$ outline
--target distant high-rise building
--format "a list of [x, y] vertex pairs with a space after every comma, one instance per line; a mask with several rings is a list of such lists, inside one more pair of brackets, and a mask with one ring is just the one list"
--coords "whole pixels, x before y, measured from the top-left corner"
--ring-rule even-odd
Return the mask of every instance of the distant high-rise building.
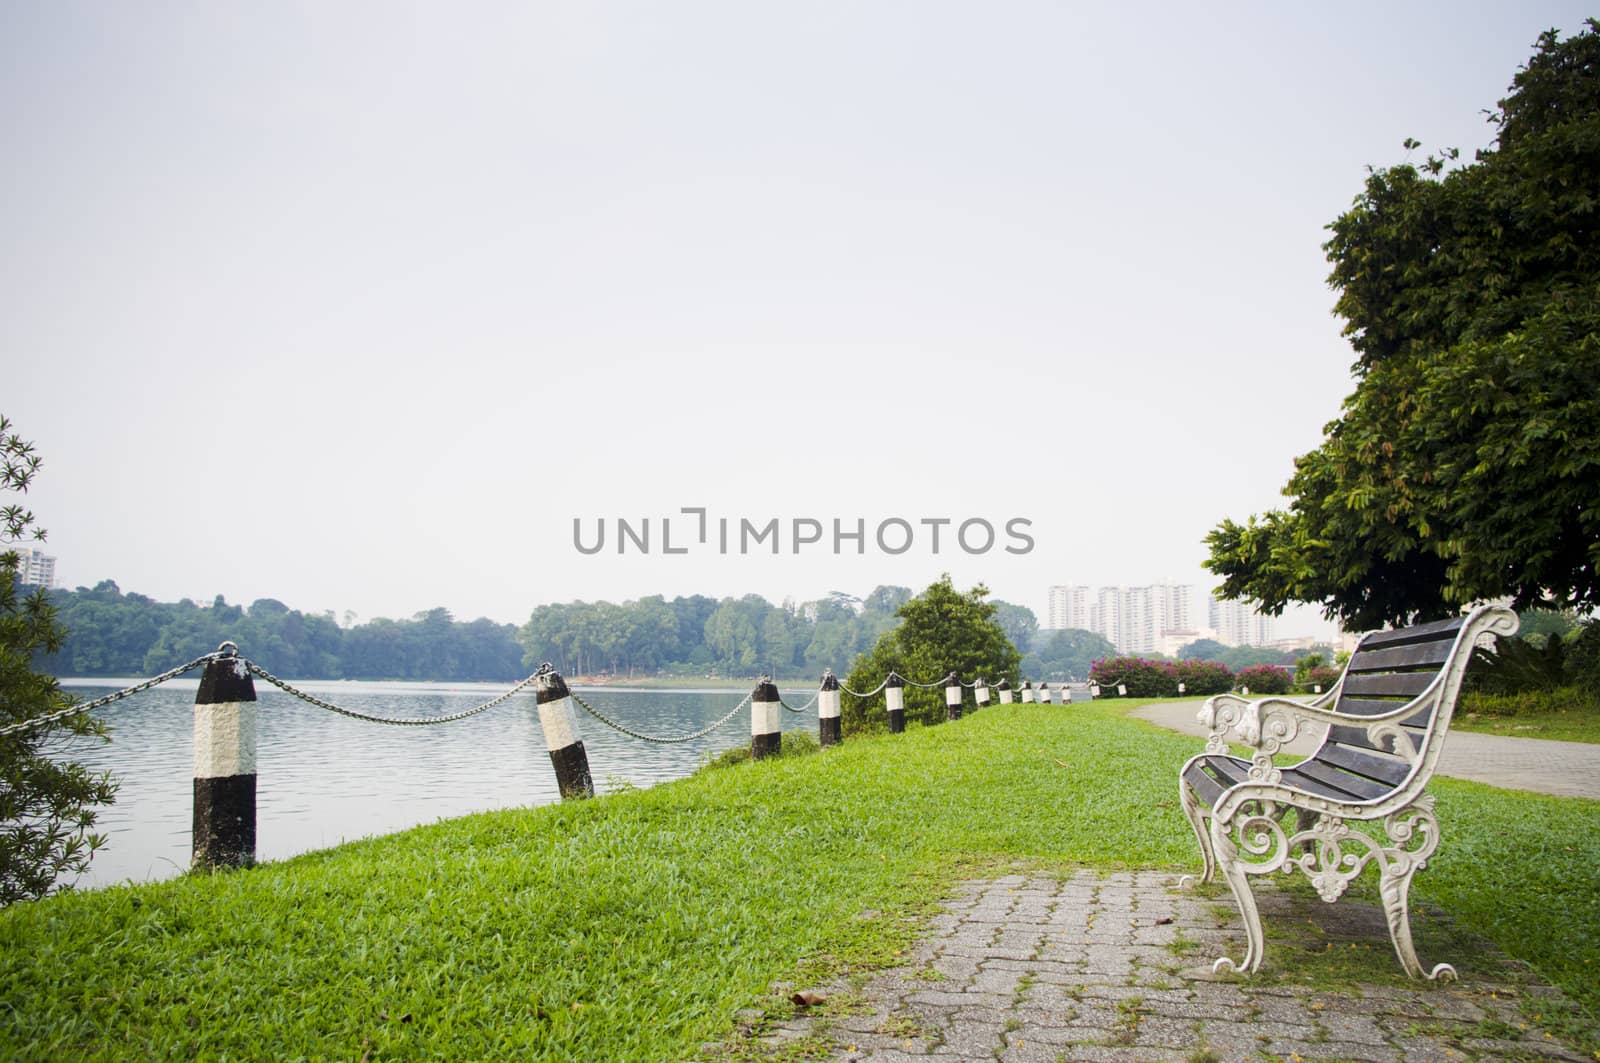
[[1054, 629], [1090, 629], [1090, 589], [1086, 586], [1059, 585], [1050, 587], [1046, 628]]
[[54, 588], [56, 558], [30, 547], [12, 545], [6, 548], [15, 552], [20, 559], [16, 577], [21, 585], [48, 588]]
[[1208, 607], [1208, 623], [1217, 633], [1216, 640], [1231, 646], [1264, 646], [1273, 640], [1272, 617], [1259, 613], [1251, 603], [1236, 601], [1220, 601], [1211, 598]]
[[1191, 601], [1194, 590], [1189, 585], [1154, 584], [1140, 587], [1102, 587], [1097, 590], [1094, 600], [1088, 607], [1088, 627], [1115, 645], [1120, 654], [1163, 653], [1164, 637], [1170, 631], [1188, 631], [1191, 626]]

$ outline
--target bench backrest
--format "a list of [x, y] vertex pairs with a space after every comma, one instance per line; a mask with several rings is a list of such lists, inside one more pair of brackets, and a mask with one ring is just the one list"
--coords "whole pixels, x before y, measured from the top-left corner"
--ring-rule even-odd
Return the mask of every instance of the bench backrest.
[[1453, 710], [1462, 675], [1480, 631], [1490, 630], [1508, 635], [1516, 631], [1516, 615], [1501, 607], [1480, 607], [1468, 615], [1365, 635], [1349, 660], [1331, 707], [1335, 712], [1358, 718], [1392, 713], [1427, 693], [1415, 712], [1375, 735], [1364, 725], [1333, 725], [1318, 752], [1298, 769], [1366, 799], [1381, 797], [1406, 781], [1419, 761], [1441, 740]]

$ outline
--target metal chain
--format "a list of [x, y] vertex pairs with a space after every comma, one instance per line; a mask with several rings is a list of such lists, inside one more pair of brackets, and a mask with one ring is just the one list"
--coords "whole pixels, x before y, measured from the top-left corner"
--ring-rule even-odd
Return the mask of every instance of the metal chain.
[[932, 689], [943, 688], [946, 684], [942, 678], [939, 682], [929, 683], [918, 683], [903, 676], [901, 676], [905, 683], [911, 686], [921, 688]]
[[803, 706], [799, 708], [795, 708], [782, 701], [780, 696], [779, 703], [782, 708], [793, 713], [803, 713], [809, 710], [819, 700], [820, 690], [812, 699]]
[[658, 744], [677, 744], [687, 742], [704, 736], [719, 728], [730, 720], [749, 703], [754, 693], [753, 689], [734, 709], [714, 723], [694, 733], [682, 736], [668, 737], [651, 736], [631, 729], [609, 718], [591, 706], [575, 692], [568, 692], [575, 702], [598, 721], [625, 735], [647, 742]]
[[425, 726], [458, 721], [485, 711], [502, 703], [524, 689], [542, 675], [547, 674], [546, 669], [542, 668], [497, 697], [472, 709], [440, 717], [404, 718], [390, 718], [371, 715], [337, 706], [298, 689], [268, 672], [255, 663], [241, 658], [246, 668], [265, 681], [311, 705], [348, 717], [369, 722], [399, 726]]
[[870, 698], [887, 687], [890, 677], [886, 677], [878, 686], [871, 691], [864, 693], [858, 692], [848, 687], [842, 681], [840, 684], [840, 689], [854, 697], [861, 699]]
[[75, 715], [89, 712], [154, 687], [186, 673], [219, 657], [228, 656], [219, 650], [198, 658], [193, 661], [135, 685], [83, 704], [75, 704], [67, 708], [36, 718], [0, 727], [0, 736], [30, 730]]

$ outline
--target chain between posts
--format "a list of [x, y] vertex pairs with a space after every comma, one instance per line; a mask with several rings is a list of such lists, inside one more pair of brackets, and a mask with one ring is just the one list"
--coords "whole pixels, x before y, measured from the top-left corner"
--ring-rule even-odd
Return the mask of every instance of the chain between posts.
[[872, 697], [887, 687], [889, 680], [895, 674], [891, 672], [879, 685], [872, 690], [864, 693], [855, 691], [840, 681], [839, 686], [840, 690], [850, 695], [859, 699], [864, 699]]
[[298, 689], [268, 672], [253, 662], [240, 658], [244, 665], [250, 672], [287, 693], [316, 707], [361, 721], [400, 726], [426, 726], [454, 722], [479, 714], [504, 702], [552, 670], [547, 664], [502, 694], [472, 709], [440, 717], [402, 718], [391, 718], [372, 715], [340, 707]]
[[[0, 727], [0, 736], [31, 730], [75, 715], [87, 713], [125, 698], [152, 688], [184, 674], [217, 658], [230, 657], [234, 654], [220, 649], [197, 658], [186, 664], [140, 683], [82, 704], [78, 704], [29, 720]], [[224, 648], [233, 645], [230, 643], [223, 643]]]
[[592, 717], [622, 734], [647, 742], [657, 744], [678, 744], [694, 740], [709, 734], [722, 726], [730, 720], [752, 700], [754, 690], [748, 694], [726, 715], [714, 723], [694, 733], [682, 736], [664, 737], [647, 735], [629, 728], [609, 718], [591, 706], [577, 693], [569, 690], [569, 696]]
[[809, 710], [819, 700], [820, 692], [814, 695], [812, 699], [804, 705], [798, 708], [790, 706], [782, 700], [780, 695], [779, 703], [782, 708], [793, 713], [803, 713]]

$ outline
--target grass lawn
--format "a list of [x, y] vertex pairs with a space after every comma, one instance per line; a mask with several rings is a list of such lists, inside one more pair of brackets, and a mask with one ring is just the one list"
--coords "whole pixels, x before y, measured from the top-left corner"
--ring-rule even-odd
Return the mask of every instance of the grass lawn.
[[[240, 872], [70, 895], [0, 911], [0, 1055], [12, 1058], [356, 1058], [683, 1059], [730, 1033], [738, 1010], [758, 1006], [772, 981], [819, 979], [843, 967], [891, 963], [956, 877], [1020, 859], [1041, 867], [1149, 867], [1196, 870], [1197, 847], [1176, 803], [1176, 770], [1202, 743], [1122, 716], [1121, 706], [996, 706], [954, 724], [852, 741], [828, 753], [729, 766], [653, 789], [550, 807], [480, 814]], [[1536, 797], [1441, 779], [1436, 785], [1446, 842], [1412, 891], [1560, 984], [1579, 1005], [1572, 1022], [1592, 1029], [1600, 1001], [1600, 802]], [[1389, 977], [1396, 966], [1386, 947], [1369, 952], [1373, 977]]]

